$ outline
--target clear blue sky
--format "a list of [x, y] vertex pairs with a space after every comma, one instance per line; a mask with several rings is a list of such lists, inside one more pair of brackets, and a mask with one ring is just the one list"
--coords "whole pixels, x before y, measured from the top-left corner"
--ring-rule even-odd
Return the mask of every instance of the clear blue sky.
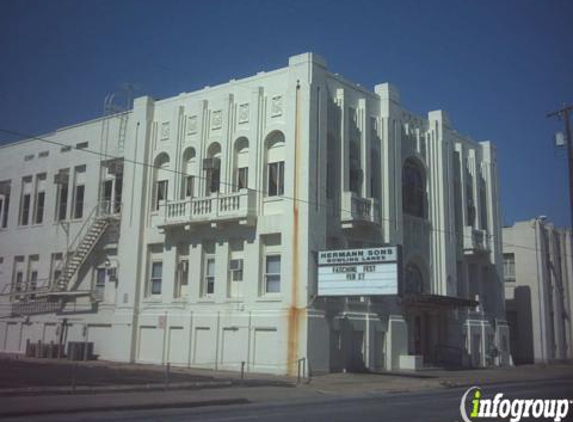
[[[544, 116], [565, 102], [573, 102], [573, 2], [563, 0], [350, 1], [100, 1], [0, 1], [0, 127], [35, 134], [100, 116], [104, 95], [125, 81], [140, 84], [139, 94], [161, 98], [287, 65], [288, 56], [311, 50], [327, 58], [329, 69], [372, 89], [376, 83], [391, 82], [399, 87], [405, 107], [422, 114], [435, 109], [446, 109], [456, 129], [476, 140], [491, 140], [497, 144], [500, 168], [502, 205], [505, 224], [545, 214], [559, 225], [569, 225], [568, 187], [566, 155], [554, 149], [551, 136], [563, 125]], [[15, 140], [0, 134], [0, 143]]]

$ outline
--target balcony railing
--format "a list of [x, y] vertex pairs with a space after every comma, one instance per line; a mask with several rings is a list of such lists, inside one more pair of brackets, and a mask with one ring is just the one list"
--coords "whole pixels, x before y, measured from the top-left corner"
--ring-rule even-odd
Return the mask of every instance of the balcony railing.
[[18, 301], [11, 304], [11, 314], [14, 316], [29, 315], [45, 313], [50, 313], [55, 312], [59, 310], [61, 305], [58, 301], [54, 301], [47, 297], [43, 297], [34, 299]]
[[351, 225], [355, 223], [368, 223], [379, 224], [379, 203], [373, 198], [364, 198], [358, 197], [354, 192], [350, 192], [343, 192], [341, 208], [341, 221], [343, 225]]
[[251, 190], [240, 190], [242, 191], [225, 194], [215, 194], [209, 197], [195, 198], [172, 201], [167, 201], [162, 207], [162, 212], [160, 219], [159, 227], [165, 227], [198, 223], [213, 223], [229, 221], [237, 221], [249, 224], [253, 222], [256, 215], [256, 192]]
[[484, 253], [489, 251], [487, 239], [487, 234], [485, 230], [476, 229], [471, 226], [464, 226], [463, 237], [463, 246], [464, 254], [471, 255], [477, 253]]

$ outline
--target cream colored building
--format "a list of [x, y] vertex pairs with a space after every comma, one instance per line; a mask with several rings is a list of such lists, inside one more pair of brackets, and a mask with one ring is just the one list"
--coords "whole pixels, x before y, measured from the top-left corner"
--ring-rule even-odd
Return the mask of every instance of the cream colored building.
[[[475, 142], [454, 130], [445, 112], [438, 110], [419, 117], [403, 107], [396, 87], [380, 83], [373, 92], [328, 71], [324, 59], [308, 52], [289, 59], [288, 67], [157, 101], [147, 96], [135, 99], [132, 109], [0, 148], [0, 222], [0, 265], [4, 316], [0, 320], [0, 350], [23, 353], [27, 342], [91, 341], [100, 359], [237, 370], [244, 364], [247, 371], [297, 374], [299, 368], [312, 371], [413, 369], [423, 366], [508, 364], [509, 353], [501, 274], [502, 260], [496, 154], [491, 142]], [[401, 245], [401, 296], [332, 298], [317, 296], [317, 251], [384, 245]]]
[[573, 349], [572, 345], [573, 329], [571, 322], [573, 311], [573, 256], [571, 231], [557, 228], [542, 217], [530, 221], [516, 222], [513, 226], [503, 228], [503, 253], [507, 320], [510, 324], [512, 356], [516, 364], [553, 361], [573, 358]]

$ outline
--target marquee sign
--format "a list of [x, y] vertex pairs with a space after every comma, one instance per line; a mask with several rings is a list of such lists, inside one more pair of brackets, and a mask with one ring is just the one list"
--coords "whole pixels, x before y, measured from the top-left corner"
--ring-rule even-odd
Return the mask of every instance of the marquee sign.
[[359, 296], [382, 295], [398, 295], [399, 263], [399, 249], [396, 245], [391, 247], [385, 247], [358, 249], [332, 250], [318, 251], [318, 296]]

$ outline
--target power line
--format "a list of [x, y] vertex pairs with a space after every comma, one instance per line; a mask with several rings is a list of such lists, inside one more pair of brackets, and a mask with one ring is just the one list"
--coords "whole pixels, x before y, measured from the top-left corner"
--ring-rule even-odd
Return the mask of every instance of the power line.
[[[85, 148], [77, 150], [110, 160], [122, 159], [125, 162], [167, 172], [181, 176], [193, 176], [199, 180], [208, 181], [207, 177], [199, 175], [191, 174], [185, 172], [154, 165], [151, 163], [129, 159], [122, 156], [117, 156]], [[19, 137], [23, 140], [28, 139], [33, 139], [42, 142], [64, 147], [69, 147], [69, 145], [40, 136], [26, 134], [22, 132], [0, 128], [0, 132]], [[309, 200], [282, 195], [280, 198], [313, 206], [329, 209], [339, 213], [351, 213], [352, 211], [316, 201]], [[474, 240], [472, 236], [466, 236], [465, 234], [450, 230], [442, 229], [434, 227], [428, 227], [427, 230], [452, 236]], [[511, 247], [538, 252], [542, 249], [533, 247], [502, 242], [501, 245]], [[344, 237], [347, 239], [370, 243], [377, 243], [370, 239], [353, 236], [345, 234]], [[258, 190], [254, 188], [247, 187], [246, 189], [253, 192], [265, 195], [267, 193], [263, 190]], [[398, 220], [387, 217], [380, 216], [380, 220], [393, 223]], [[219, 181], [220, 185], [224, 185], [232, 188], [236, 186], [231, 182]], [[494, 239], [494, 234], [490, 234], [486, 236]], [[568, 256], [573, 258], [573, 255], [562, 255]]]

